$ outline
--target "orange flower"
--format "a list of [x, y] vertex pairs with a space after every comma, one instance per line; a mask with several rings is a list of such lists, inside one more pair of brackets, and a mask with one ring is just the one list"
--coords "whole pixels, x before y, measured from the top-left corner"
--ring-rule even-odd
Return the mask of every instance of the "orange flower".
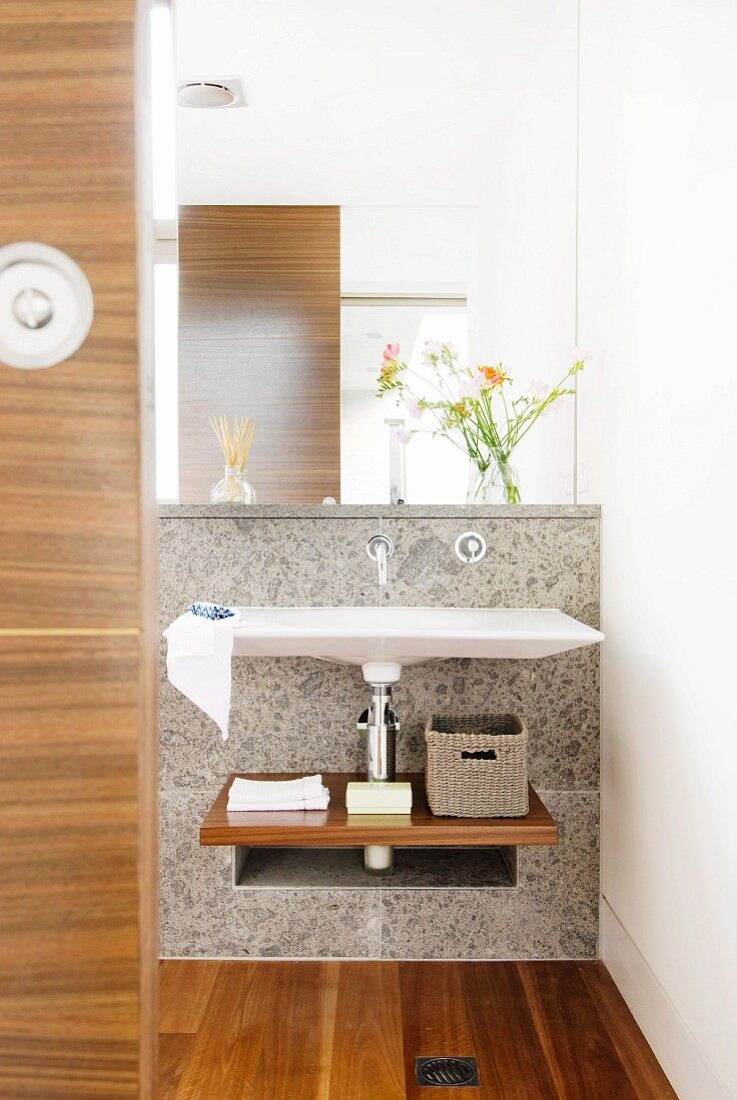
[[479, 366], [478, 368], [479, 372], [483, 374], [486, 380], [493, 386], [502, 384], [508, 378], [503, 372], [496, 367], [490, 366]]
[[457, 414], [462, 417], [469, 417], [470, 413], [467, 407], [464, 402], [459, 402], [453, 406]]

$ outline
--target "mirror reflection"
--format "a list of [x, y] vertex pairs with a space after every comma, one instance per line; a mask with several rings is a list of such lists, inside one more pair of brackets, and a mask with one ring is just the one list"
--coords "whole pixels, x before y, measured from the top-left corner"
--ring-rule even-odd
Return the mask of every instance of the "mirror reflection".
[[[477, 503], [573, 503], [573, 463], [580, 352], [575, 351], [576, 229], [577, 12], [574, 1], [404, 0], [363, 9], [326, 0], [316, 4], [220, 0], [216, 10], [203, 0], [179, 0], [175, 10], [176, 183], [158, 203], [156, 280], [158, 481], [161, 499], [206, 504], [217, 482], [238, 500], [238, 476], [260, 503]], [[230, 430], [232, 447], [224, 446], [212, 423]], [[238, 448], [238, 433], [250, 442], [246, 457]]]

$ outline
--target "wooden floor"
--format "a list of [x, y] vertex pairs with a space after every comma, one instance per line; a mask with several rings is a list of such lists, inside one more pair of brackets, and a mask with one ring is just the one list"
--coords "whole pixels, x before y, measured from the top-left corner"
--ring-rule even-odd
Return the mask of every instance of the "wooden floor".
[[[441, 1100], [473, 1096], [489, 1100], [658, 1100], [675, 1095], [603, 965], [597, 962], [279, 962], [169, 961], [160, 964], [160, 1100], [407, 1100], [420, 1097]], [[415, 1056], [476, 1056], [481, 1088], [419, 1088], [415, 1082]]]

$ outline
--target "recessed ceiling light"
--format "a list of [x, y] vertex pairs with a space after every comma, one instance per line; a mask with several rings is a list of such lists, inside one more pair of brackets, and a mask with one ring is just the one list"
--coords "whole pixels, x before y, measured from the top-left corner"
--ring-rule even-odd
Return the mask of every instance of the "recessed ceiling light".
[[206, 78], [192, 77], [183, 79], [178, 84], [178, 102], [182, 107], [207, 109], [230, 108], [246, 105], [240, 78]]

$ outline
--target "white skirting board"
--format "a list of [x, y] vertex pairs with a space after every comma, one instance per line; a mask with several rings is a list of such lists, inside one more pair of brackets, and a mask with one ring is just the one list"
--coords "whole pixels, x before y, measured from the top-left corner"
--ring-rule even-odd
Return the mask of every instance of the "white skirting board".
[[606, 900], [602, 898], [601, 921], [601, 949], [602, 959], [671, 1083], [680, 1100], [734, 1100], [722, 1082], [646, 961]]

